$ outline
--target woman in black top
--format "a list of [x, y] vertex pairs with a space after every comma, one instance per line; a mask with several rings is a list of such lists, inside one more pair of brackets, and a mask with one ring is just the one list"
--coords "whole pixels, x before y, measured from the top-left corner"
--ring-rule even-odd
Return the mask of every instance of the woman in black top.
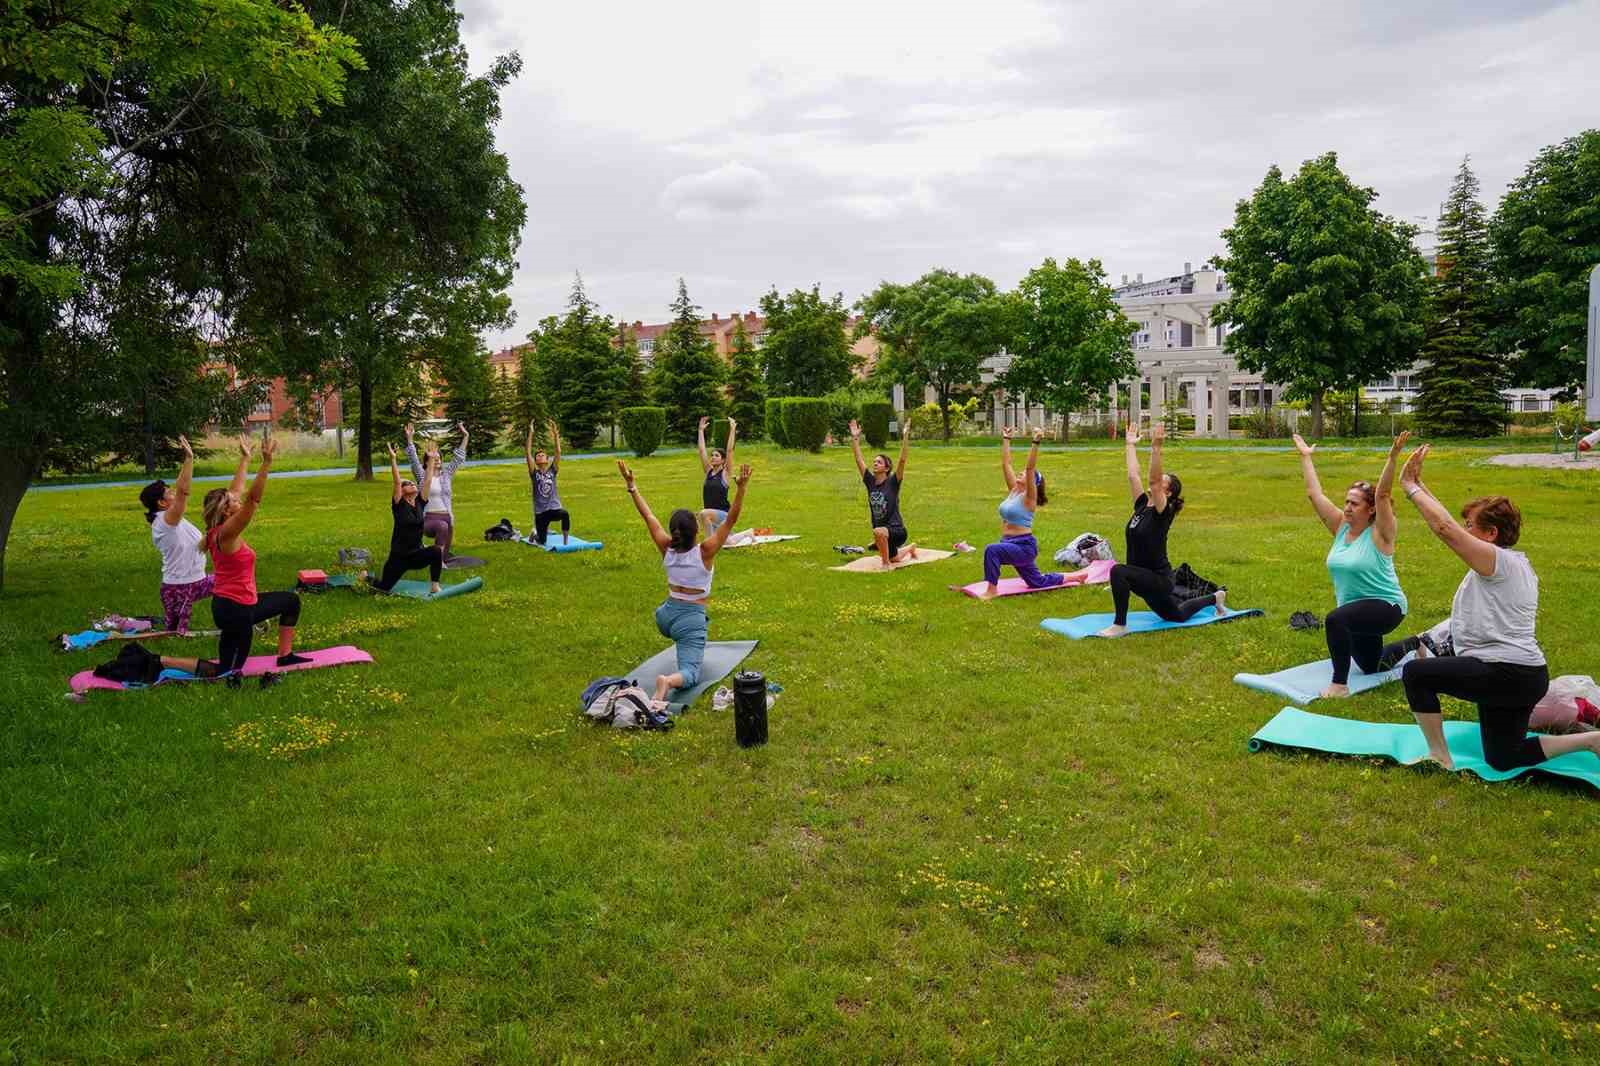
[[860, 426], [853, 419], [849, 424], [855, 462], [866, 488], [875, 546], [884, 567], [916, 558], [917, 548], [915, 544], [907, 544], [908, 534], [899, 510], [899, 496], [908, 457], [909, 425], [902, 421], [901, 430], [902, 444], [898, 464], [892, 471], [888, 455], [880, 453], [874, 457], [870, 471], [866, 467], [860, 447]]
[[702, 509], [697, 516], [703, 537], [709, 537], [727, 518], [730, 507], [728, 488], [728, 470], [731, 466], [736, 436], [736, 421], [730, 416], [728, 420], [728, 433], [725, 450], [713, 449], [707, 452], [705, 434], [710, 418], [702, 415], [698, 427], [698, 450], [705, 477], [703, 487]]
[[395, 448], [391, 443], [389, 449], [393, 487], [392, 501], [393, 525], [389, 555], [383, 567], [381, 577], [372, 584], [384, 593], [390, 591], [406, 572], [424, 567], [429, 569], [432, 592], [439, 592], [443, 553], [438, 546], [423, 546], [423, 528], [427, 498], [426, 489], [438, 472], [439, 460], [437, 453], [430, 454], [419, 485], [400, 477]]
[[1170, 527], [1183, 506], [1181, 480], [1162, 471], [1161, 455], [1166, 429], [1158, 422], [1153, 426], [1148, 493], [1141, 481], [1136, 446], [1140, 436], [1136, 426], [1130, 425], [1126, 434], [1126, 465], [1134, 509], [1126, 528], [1126, 562], [1113, 567], [1110, 577], [1116, 615], [1112, 625], [1098, 632], [1101, 637], [1119, 637], [1125, 634], [1131, 594], [1137, 593], [1161, 619], [1173, 622], [1184, 622], [1204, 607], [1214, 605], [1219, 614], [1225, 613], [1225, 589], [1209, 596], [1180, 601], [1175, 598], [1171, 567], [1165, 546]]

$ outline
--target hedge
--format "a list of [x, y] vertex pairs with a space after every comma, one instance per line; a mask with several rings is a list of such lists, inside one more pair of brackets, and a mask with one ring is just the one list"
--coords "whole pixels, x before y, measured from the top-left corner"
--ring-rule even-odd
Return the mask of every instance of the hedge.
[[783, 399], [781, 407], [785, 442], [786, 446], [815, 452], [819, 451], [828, 434], [832, 406], [826, 398], [814, 397], [789, 397]]
[[765, 412], [764, 421], [767, 434], [772, 441], [782, 447], [788, 447], [788, 442], [785, 431], [782, 412], [783, 398], [770, 398], [765, 401]]
[[889, 427], [894, 415], [893, 404], [888, 401], [863, 401], [860, 406], [859, 420], [863, 435], [872, 447], [881, 449], [887, 447], [889, 436]]
[[665, 436], [667, 425], [665, 408], [656, 406], [625, 407], [620, 411], [619, 422], [625, 441], [638, 457], [645, 457], [657, 450]]

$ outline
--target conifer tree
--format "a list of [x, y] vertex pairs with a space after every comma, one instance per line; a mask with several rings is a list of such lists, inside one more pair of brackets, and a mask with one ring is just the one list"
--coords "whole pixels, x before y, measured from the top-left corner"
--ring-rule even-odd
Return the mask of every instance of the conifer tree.
[[766, 393], [762, 370], [762, 360], [741, 320], [735, 321], [728, 381], [729, 414], [737, 420], [740, 436], [747, 439], [760, 439], [764, 434], [764, 422]]
[[694, 440], [700, 416], [719, 417], [723, 412], [722, 382], [725, 376], [725, 366], [707, 338], [701, 334], [699, 309], [688, 296], [685, 283], [681, 277], [678, 282], [678, 294], [672, 304], [673, 320], [657, 343], [652, 382], [656, 403], [667, 409], [668, 439], [687, 441]]

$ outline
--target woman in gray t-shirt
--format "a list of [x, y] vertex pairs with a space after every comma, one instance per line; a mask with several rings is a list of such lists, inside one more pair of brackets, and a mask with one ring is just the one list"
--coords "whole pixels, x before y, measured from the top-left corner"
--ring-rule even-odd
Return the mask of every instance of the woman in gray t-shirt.
[[570, 540], [570, 516], [562, 505], [557, 486], [561, 449], [558, 426], [551, 420], [547, 424], [553, 442], [554, 458], [542, 448], [535, 452], [533, 448], [533, 423], [529, 424], [525, 445], [525, 458], [532, 485], [535, 540], [541, 546], [546, 544], [549, 528], [552, 523], [559, 520], [564, 544]]
[[1500, 772], [1537, 764], [1561, 754], [1584, 749], [1600, 753], [1600, 733], [1559, 736], [1528, 736], [1528, 724], [1534, 706], [1546, 693], [1550, 676], [1535, 634], [1539, 582], [1524, 553], [1510, 550], [1520, 538], [1521, 512], [1504, 496], [1481, 497], [1468, 502], [1461, 510], [1461, 525], [1420, 481], [1427, 444], [1412, 453], [1400, 476], [1401, 487], [1436, 535], [1470, 567], [1454, 597], [1450, 621], [1455, 656], [1418, 658], [1406, 664], [1402, 676], [1409, 704], [1429, 745], [1429, 757], [1449, 770], [1455, 767], [1444, 736], [1439, 697], [1440, 693], [1476, 703], [1485, 762]]

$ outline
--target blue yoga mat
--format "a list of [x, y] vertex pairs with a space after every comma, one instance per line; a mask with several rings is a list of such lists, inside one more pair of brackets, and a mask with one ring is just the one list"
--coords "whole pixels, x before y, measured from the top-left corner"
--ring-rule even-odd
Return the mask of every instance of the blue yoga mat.
[[441, 590], [436, 593], [431, 592], [429, 583], [421, 580], [402, 579], [390, 590], [390, 594], [428, 601], [437, 601], [475, 591], [483, 586], [483, 577], [475, 576], [467, 580], [453, 584], [442, 585]]
[[[1209, 606], [1202, 609], [1185, 622], [1169, 622], [1148, 611], [1129, 612], [1126, 629], [1130, 635], [1158, 630], [1193, 627], [1213, 623], [1263, 615], [1261, 609], [1231, 610], [1219, 618], [1214, 607]], [[1115, 616], [1111, 613], [1097, 613], [1068, 618], [1045, 618], [1039, 625], [1047, 630], [1076, 640], [1094, 636], [1100, 631], [1113, 623]]]
[[563, 543], [563, 536], [558, 532], [552, 532], [547, 535], [546, 543], [541, 546], [530, 535], [524, 541], [528, 546], [540, 547], [548, 553], [566, 553], [590, 550], [602, 550], [603, 542], [584, 540], [573, 535]]
[[[1332, 681], [1332, 660], [1324, 659], [1264, 675], [1240, 672], [1234, 676], [1234, 681], [1246, 687], [1278, 696], [1297, 704], [1306, 704], [1319, 698], [1320, 694]], [[1392, 670], [1371, 674], [1362, 673], [1356, 665], [1352, 664], [1347, 685], [1352, 696], [1398, 680], [1405, 662], [1413, 657], [1409, 654]]]
[[[1426, 758], [1427, 744], [1416, 724], [1371, 723], [1316, 714], [1293, 707], [1285, 707], [1247, 742], [1251, 752], [1271, 747], [1293, 748], [1347, 755], [1384, 757], [1406, 765]], [[1507, 771], [1494, 770], [1484, 761], [1479, 730], [1475, 722], [1447, 721], [1443, 723], [1446, 740], [1457, 771], [1468, 771], [1487, 781], [1501, 781], [1532, 771], [1572, 778], [1600, 789], [1600, 757], [1591, 752], [1570, 752], [1532, 767], [1521, 767]]]

